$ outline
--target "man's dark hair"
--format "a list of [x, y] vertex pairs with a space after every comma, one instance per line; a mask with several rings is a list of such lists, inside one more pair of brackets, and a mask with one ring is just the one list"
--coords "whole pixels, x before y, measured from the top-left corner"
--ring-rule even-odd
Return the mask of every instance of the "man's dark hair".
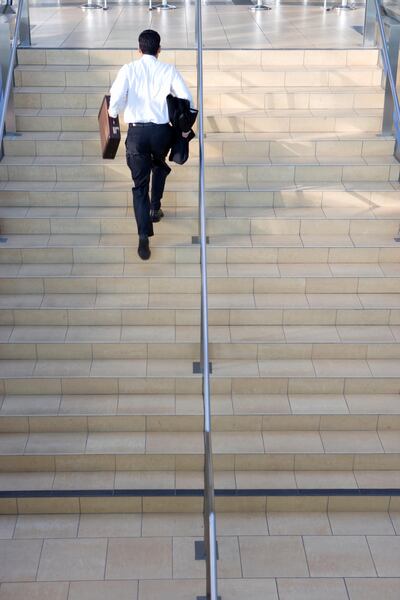
[[138, 39], [139, 44], [139, 48], [142, 53], [151, 55], [156, 56], [158, 51], [160, 47], [160, 43], [161, 39], [159, 34], [153, 30], [149, 29], [141, 32]]

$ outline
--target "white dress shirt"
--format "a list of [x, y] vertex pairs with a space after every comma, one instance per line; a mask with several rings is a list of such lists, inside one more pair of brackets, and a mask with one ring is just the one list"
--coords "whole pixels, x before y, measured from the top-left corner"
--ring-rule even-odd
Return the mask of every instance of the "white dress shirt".
[[120, 70], [111, 88], [111, 96], [109, 110], [109, 115], [114, 118], [124, 110], [124, 119], [125, 123], [146, 122], [151, 122], [159, 124], [169, 123], [169, 118], [166, 97], [170, 93], [175, 96], [189, 100], [192, 108], [193, 104], [192, 97], [181, 75], [173, 65], [160, 62], [154, 55], [145, 54], [138, 60], [124, 65]]

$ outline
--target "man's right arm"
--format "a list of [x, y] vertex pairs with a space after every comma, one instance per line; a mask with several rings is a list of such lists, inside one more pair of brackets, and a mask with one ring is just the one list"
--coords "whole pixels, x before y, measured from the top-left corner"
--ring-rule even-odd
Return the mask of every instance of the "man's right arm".
[[110, 104], [108, 112], [111, 117], [116, 118], [119, 113], [123, 112], [126, 106], [128, 89], [129, 85], [127, 69], [127, 65], [124, 65], [119, 71], [110, 91], [111, 98], [110, 99]]

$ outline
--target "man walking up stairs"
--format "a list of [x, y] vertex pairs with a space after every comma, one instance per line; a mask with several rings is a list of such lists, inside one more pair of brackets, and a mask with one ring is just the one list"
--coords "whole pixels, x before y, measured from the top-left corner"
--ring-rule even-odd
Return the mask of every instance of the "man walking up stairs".
[[[144, 30], [139, 37], [139, 45], [140, 61], [132, 62], [123, 66], [112, 86], [109, 113], [115, 119], [124, 108], [124, 117], [128, 127], [126, 142], [126, 158], [134, 181], [133, 196], [133, 203], [139, 238], [138, 255], [143, 260], [148, 260], [151, 255], [148, 238], [154, 235], [152, 222], [159, 222], [163, 215], [161, 204], [166, 178], [171, 170], [166, 163], [166, 156], [173, 144], [173, 130], [169, 123], [167, 96], [172, 93], [176, 97], [192, 101], [191, 95], [178, 71], [173, 66], [157, 62], [161, 50], [159, 34], [152, 30]], [[152, 174], [151, 201], [149, 194], [150, 173]]]

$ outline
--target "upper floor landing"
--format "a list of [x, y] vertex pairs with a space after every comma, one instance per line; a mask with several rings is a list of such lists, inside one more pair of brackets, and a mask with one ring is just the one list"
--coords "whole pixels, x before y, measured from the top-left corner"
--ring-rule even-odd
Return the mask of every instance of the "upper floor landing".
[[[327, 0], [328, 11], [323, 9], [323, 0], [290, 1], [265, 0], [272, 10], [250, 11], [256, 0], [207, 0], [203, 5], [203, 41], [206, 48], [226, 49], [245, 48], [340, 48], [361, 47], [363, 42], [364, 3], [357, 4], [356, 10], [334, 10], [333, 7], [341, 5], [343, 0]], [[57, 3], [52, 0], [31, 0], [32, 43], [37, 47], [86, 48], [129, 48], [136, 47], [138, 35], [143, 29], [152, 28], [160, 32], [164, 49], [193, 48], [195, 44], [195, 4], [187, 0], [174, 0], [175, 10], [149, 10], [149, 0], [119, 1], [110, 0], [107, 10], [98, 9], [82, 10], [80, 0]], [[160, 0], [153, 0], [153, 7]]]

